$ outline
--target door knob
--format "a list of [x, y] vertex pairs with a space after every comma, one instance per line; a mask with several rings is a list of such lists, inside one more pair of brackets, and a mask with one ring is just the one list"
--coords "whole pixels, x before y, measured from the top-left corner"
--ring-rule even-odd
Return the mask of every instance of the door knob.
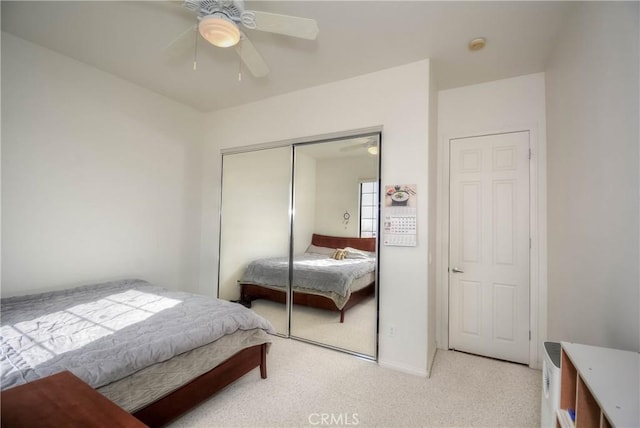
[[464, 271], [458, 268], [455, 268], [455, 267], [450, 270], [454, 273], [464, 273]]

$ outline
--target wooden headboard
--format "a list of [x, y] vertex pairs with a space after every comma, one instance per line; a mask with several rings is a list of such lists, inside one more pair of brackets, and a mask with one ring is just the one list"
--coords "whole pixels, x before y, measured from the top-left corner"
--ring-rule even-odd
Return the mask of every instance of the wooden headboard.
[[376, 238], [339, 237], [313, 234], [311, 243], [316, 246], [332, 248], [341, 248], [350, 247], [366, 251], [375, 252], [376, 250]]

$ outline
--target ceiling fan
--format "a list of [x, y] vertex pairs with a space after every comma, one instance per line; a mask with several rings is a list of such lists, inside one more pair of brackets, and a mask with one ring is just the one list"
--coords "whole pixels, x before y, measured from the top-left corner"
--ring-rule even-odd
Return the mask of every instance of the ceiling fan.
[[354, 138], [349, 142], [353, 143], [346, 147], [340, 149], [341, 152], [347, 152], [357, 150], [366, 150], [369, 154], [374, 155], [378, 155], [378, 141], [377, 136], [371, 136], [367, 137], [362, 137]]
[[197, 29], [200, 35], [211, 44], [224, 48], [233, 46], [244, 64], [255, 77], [262, 77], [270, 73], [266, 62], [246, 35], [240, 28], [280, 34], [310, 40], [315, 40], [319, 31], [317, 23], [314, 19], [244, 9], [244, 0], [184, 0], [183, 7], [195, 12], [198, 22], [196, 26], [191, 27], [169, 45], [179, 45], [181, 40], [188, 36], [192, 29]]

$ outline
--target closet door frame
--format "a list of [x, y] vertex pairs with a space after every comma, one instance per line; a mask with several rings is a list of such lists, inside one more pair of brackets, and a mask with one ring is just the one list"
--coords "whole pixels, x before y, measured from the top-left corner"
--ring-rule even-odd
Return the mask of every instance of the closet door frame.
[[276, 148], [290, 147], [290, 155], [289, 210], [289, 283], [287, 288], [285, 310], [287, 321], [286, 334], [276, 334], [282, 337], [289, 338], [325, 347], [372, 360], [377, 361], [379, 353], [379, 297], [380, 235], [380, 217], [381, 213], [380, 200], [378, 202], [378, 233], [376, 245], [375, 296], [376, 315], [375, 328], [375, 346], [374, 355], [368, 355], [298, 337], [291, 337], [292, 290], [291, 286], [293, 271], [294, 238], [293, 234], [295, 217], [294, 208], [295, 182], [294, 184], [295, 169], [294, 146], [321, 143], [374, 135], [378, 135], [378, 184], [380, 188], [382, 182], [382, 139], [383, 125], [369, 127], [296, 138], [230, 148], [224, 148], [220, 150], [220, 184], [218, 230], [218, 259], [216, 291], [216, 296], [220, 297], [220, 274], [222, 247], [223, 198], [222, 189], [224, 181], [224, 156]]

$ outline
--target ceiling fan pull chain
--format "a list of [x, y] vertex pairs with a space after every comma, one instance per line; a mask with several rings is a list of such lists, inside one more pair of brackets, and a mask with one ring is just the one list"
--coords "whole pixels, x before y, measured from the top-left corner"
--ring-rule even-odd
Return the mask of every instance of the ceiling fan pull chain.
[[198, 28], [197, 22], [195, 26], [194, 24], [194, 30], [195, 34], [194, 41], [194, 56], [193, 67], [193, 71], [196, 71], [197, 67], [197, 48], [198, 36], [197, 32]]
[[238, 73], [238, 82], [241, 82], [242, 80], [242, 61], [240, 57], [238, 63], [239, 64]]

